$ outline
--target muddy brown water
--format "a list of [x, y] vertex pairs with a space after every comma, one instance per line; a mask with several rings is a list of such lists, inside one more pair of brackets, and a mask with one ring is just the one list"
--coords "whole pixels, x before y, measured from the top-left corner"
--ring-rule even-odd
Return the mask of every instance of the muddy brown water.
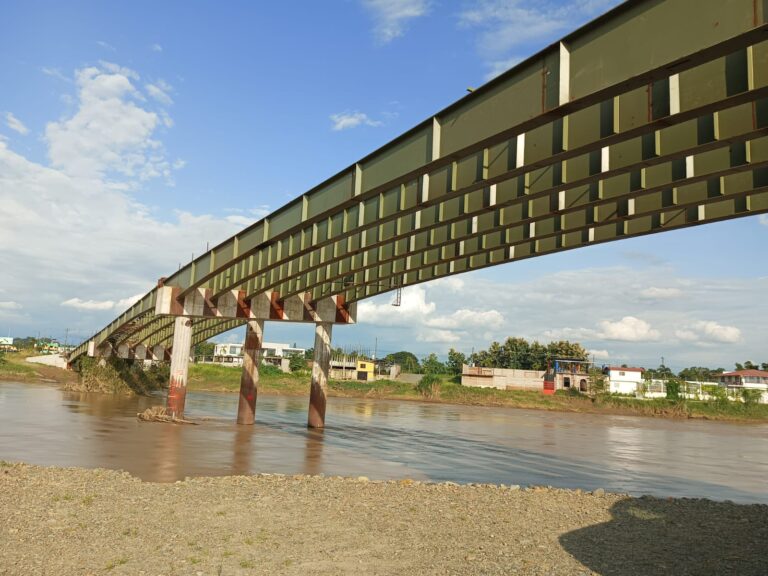
[[240, 475], [266, 473], [366, 476], [372, 479], [396, 479], [537, 485], [643, 494], [768, 503], [768, 424], [740, 424], [464, 406], [379, 400], [330, 398], [324, 432], [306, 429], [308, 398], [262, 396], [258, 398], [256, 426], [234, 425], [238, 399], [236, 394], [188, 393], [186, 416], [201, 422], [196, 426], [138, 422], [136, 413], [164, 401], [163, 397], [127, 398], [68, 392], [52, 386], [0, 382], [0, 459], [44, 465], [119, 468], [148, 481], [171, 482], [190, 476]]

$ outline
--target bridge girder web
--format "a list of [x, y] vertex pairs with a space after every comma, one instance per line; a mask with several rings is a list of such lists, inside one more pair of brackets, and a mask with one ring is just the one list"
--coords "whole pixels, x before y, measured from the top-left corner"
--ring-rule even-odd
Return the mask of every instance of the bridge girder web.
[[[762, 5], [748, 0], [727, 4], [712, 0], [697, 3], [696, 23], [687, 18], [691, 3], [679, 0], [658, 3], [639, 0], [625, 3], [514, 68], [198, 258], [162, 282], [178, 288], [180, 300], [202, 287], [211, 290], [213, 302], [231, 290], [243, 290], [247, 299], [272, 290], [285, 298], [307, 293], [310, 300], [340, 293], [348, 303], [441, 277], [579, 247], [768, 212], [768, 27]], [[157, 292], [155, 288], [91, 339], [96, 343], [169, 345], [173, 334], [173, 317], [156, 316]], [[195, 343], [245, 323], [244, 319], [205, 318], [194, 321], [191, 340]], [[71, 360], [86, 352], [83, 344], [72, 353]], [[654, 51], [644, 49], [652, 37]]]

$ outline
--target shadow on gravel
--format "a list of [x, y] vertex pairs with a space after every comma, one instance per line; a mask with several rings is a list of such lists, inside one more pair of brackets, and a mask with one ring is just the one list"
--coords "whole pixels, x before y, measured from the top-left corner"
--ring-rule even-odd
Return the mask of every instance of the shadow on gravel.
[[731, 503], [692, 499], [661, 500], [647, 497], [628, 499], [616, 503], [612, 508], [613, 519], [609, 522], [588, 527], [565, 534], [559, 539], [563, 548], [591, 570], [603, 576], [720, 575], [765, 576], [768, 572], [768, 505], [739, 505]]

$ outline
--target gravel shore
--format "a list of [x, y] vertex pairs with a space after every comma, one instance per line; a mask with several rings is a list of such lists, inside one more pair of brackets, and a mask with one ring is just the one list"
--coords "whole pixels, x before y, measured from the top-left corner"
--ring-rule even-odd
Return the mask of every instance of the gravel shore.
[[250, 477], [195, 478], [173, 484], [145, 483], [125, 473], [105, 470], [45, 468], [23, 464], [0, 464], [0, 575], [116, 574], [147, 575], [324, 574], [457, 574], [606, 575], [717, 574], [764, 575], [768, 573], [768, 506], [712, 502], [707, 500], [634, 498], [621, 495], [540, 488], [419, 483], [411, 480], [374, 482], [359, 478], [265, 475]]

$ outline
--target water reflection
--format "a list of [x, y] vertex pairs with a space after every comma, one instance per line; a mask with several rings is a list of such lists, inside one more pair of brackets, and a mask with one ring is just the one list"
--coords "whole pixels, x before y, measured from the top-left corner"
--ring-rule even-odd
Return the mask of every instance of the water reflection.
[[259, 472], [367, 476], [373, 479], [404, 478], [519, 484], [540, 484], [587, 489], [602, 488], [639, 494], [698, 496], [747, 502], [768, 502], [765, 480], [768, 475], [768, 426], [573, 414], [390, 401], [334, 398], [329, 400], [326, 430], [306, 430], [307, 399], [260, 396], [255, 426], [234, 425], [237, 402], [235, 394], [190, 393], [187, 400], [188, 416], [201, 422], [199, 426], [140, 423], [135, 414], [164, 400], [160, 398], [115, 398], [101, 395], [64, 392], [51, 387], [0, 383], [0, 459], [21, 460], [37, 464], [121, 468], [146, 480], [168, 482], [196, 475], [252, 474]]

